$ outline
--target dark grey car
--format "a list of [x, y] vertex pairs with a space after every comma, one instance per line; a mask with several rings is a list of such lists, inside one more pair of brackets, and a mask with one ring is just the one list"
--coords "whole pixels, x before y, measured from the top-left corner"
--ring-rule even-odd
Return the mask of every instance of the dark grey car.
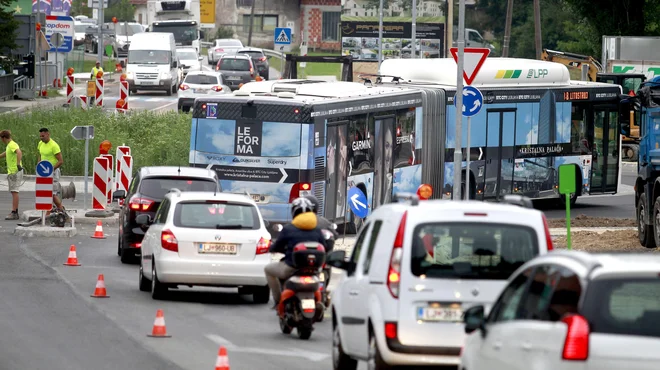
[[237, 54], [247, 55], [251, 57], [252, 61], [256, 68], [259, 75], [263, 78], [267, 80], [269, 79], [269, 64], [268, 59], [261, 49], [249, 47], [248, 48], [244, 48], [237, 51]]
[[232, 91], [239, 89], [239, 85], [250, 82], [255, 80], [256, 74], [255, 68], [250, 57], [246, 55], [233, 55], [229, 56], [222, 56], [216, 67], [216, 71], [220, 72], [223, 76], [225, 83], [230, 87]]

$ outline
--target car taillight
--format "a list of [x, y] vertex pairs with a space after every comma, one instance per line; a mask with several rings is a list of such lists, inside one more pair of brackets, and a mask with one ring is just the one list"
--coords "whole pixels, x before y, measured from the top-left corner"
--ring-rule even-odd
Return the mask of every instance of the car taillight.
[[302, 182], [298, 182], [300, 183], [295, 183], [292, 187], [290, 192], [289, 203], [290, 203], [297, 198], [312, 194], [311, 193], [311, 185], [310, 183]]
[[220, 86], [214, 86], [210, 89], [216, 92], [220, 92], [224, 89]]
[[259, 255], [268, 253], [271, 241], [262, 237], [259, 241], [256, 248], [256, 254]]
[[544, 227], [545, 239], [546, 237], [547, 250], [549, 251], [553, 250], [552, 238], [551, 237], [547, 220], [544, 214], [542, 214], [542, 216]]
[[588, 358], [589, 340], [590, 329], [587, 320], [581, 315], [572, 314], [564, 317], [561, 321], [567, 324], [568, 328], [564, 345], [562, 356], [563, 360], [584, 361]]
[[225, 50], [221, 48], [217, 48], [216, 47], [215, 52], [222, 52]]
[[404, 234], [407, 216], [407, 211], [404, 213], [400, 222], [393, 246], [388, 273], [387, 281], [387, 285], [392, 297], [398, 299], [399, 294], [401, 262], [403, 251]]
[[267, 60], [267, 59], [264, 55], [262, 58], [261, 56], [258, 60], [263, 62]]
[[387, 339], [396, 339], [397, 337], [397, 323], [395, 322], [386, 322], [385, 325], [385, 335]]
[[190, 88], [189, 86], [185, 84], [181, 84], [179, 87], [179, 89], [183, 91], [188, 89]]
[[161, 232], [161, 245], [163, 249], [169, 250], [174, 252], [178, 252], [178, 242], [176, 238], [173, 233], [169, 230], [166, 229]]
[[250, 71], [250, 76], [253, 77], [254, 77], [254, 70], [251, 66]]
[[149, 210], [154, 203], [154, 201], [149, 199], [139, 198], [134, 198], [129, 201], [129, 207], [131, 210], [145, 212]]

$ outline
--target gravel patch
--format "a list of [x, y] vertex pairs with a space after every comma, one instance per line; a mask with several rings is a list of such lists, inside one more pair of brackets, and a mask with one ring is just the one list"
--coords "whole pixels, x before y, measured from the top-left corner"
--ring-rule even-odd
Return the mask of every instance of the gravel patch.
[[[571, 227], [636, 227], [637, 225], [636, 220], [632, 218], [618, 218], [596, 217], [587, 216], [582, 214], [571, 219]], [[548, 222], [550, 228], [564, 228], [566, 225], [565, 219], [549, 219]]]
[[[656, 253], [660, 251], [658, 248], [652, 249], [645, 248], [640, 244], [637, 231], [631, 230], [619, 230], [615, 231], [595, 232], [587, 231], [571, 232], [572, 249], [590, 252], [621, 252], [644, 253]], [[566, 249], [566, 236], [561, 236], [553, 239], [553, 246], [557, 249]]]

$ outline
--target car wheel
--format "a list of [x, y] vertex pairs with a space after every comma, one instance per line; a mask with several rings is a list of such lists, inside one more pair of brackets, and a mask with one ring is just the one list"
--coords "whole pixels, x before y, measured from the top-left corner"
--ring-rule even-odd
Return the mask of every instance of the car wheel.
[[356, 370], [358, 364], [357, 360], [353, 359], [349, 356], [344, 353], [341, 341], [339, 329], [337, 324], [333, 324], [332, 356], [333, 370]]
[[134, 253], [133, 253], [127, 249], [122, 246], [120, 249], [120, 259], [123, 264], [128, 264], [132, 263], [135, 257]]
[[268, 286], [254, 286], [256, 287], [252, 287], [252, 292], [253, 302], [256, 304], [266, 304], [269, 302], [270, 296], [270, 290]]
[[377, 344], [376, 339], [374, 334], [372, 333], [369, 340], [369, 350], [367, 364], [367, 368], [370, 370], [392, 370], [392, 367], [385, 363], [380, 354]]
[[653, 223], [650, 225], [646, 225], [645, 218], [647, 202], [646, 194], [642, 193], [638, 201], [637, 210], [638, 233], [638, 237], [641, 245], [647, 248], [656, 248], [655, 238], [654, 234], [655, 234]]
[[167, 294], [168, 288], [158, 280], [156, 268], [154, 263], [152, 267], [152, 271], [151, 292], [152, 298], [156, 300], [160, 300], [164, 298]]
[[145, 292], [149, 292], [151, 289], [151, 282], [144, 276], [142, 263], [140, 263], [139, 274], [139, 290]]
[[121, 239], [122, 241], [122, 234], [118, 235], [118, 248], [117, 252], [118, 256], [121, 256], [122, 244]]

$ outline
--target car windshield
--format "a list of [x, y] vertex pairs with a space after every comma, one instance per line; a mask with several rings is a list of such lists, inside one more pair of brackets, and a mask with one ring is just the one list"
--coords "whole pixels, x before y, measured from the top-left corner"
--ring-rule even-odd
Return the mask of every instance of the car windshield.
[[212, 75], [208, 75], [196, 74], [194, 75], [188, 74], [184, 81], [184, 82], [189, 84], [208, 85], [217, 85], [221, 82], [218, 81], [218, 77]]
[[210, 179], [182, 177], [149, 177], [143, 179], [140, 184], [139, 193], [144, 196], [156, 199], [163, 199], [168, 192], [173, 188], [176, 188], [183, 192], [188, 191], [203, 191], [212, 192], [217, 190], [217, 182]]
[[128, 55], [128, 60], [130, 64], [171, 64], [171, 52], [162, 50], [129, 50]]
[[180, 60], [197, 60], [198, 58], [196, 51], [188, 50], [183, 51], [179, 50], [178, 52], [177, 50], [177, 56], [178, 56]]
[[258, 51], [240, 51], [239, 54], [243, 54], [248, 55], [252, 58], [260, 58], [264, 56], [264, 55], [262, 52]]
[[251, 67], [249, 60], [245, 59], [233, 59], [228, 58], [224, 59], [221, 59], [220, 64], [220, 70], [227, 71], [249, 71]]
[[216, 46], [232, 46], [236, 47], [237, 46], [241, 47], [243, 46], [240, 40], [216, 40]]
[[414, 275], [430, 278], [449, 278], [499, 280], [506, 280], [521, 265], [538, 255], [537, 235], [533, 229], [525, 226], [498, 224], [470, 223], [429, 223], [416, 226], [413, 236], [411, 259], [411, 268]]
[[591, 332], [598, 333], [620, 335], [642, 336], [660, 338], [660, 279], [654, 278], [598, 279], [594, 280], [589, 284], [582, 311], [589, 321]]
[[182, 202], [177, 204], [173, 221], [175, 226], [187, 228], [214, 229], [232, 229], [255, 230], [259, 229], [261, 224], [259, 216], [256, 207], [250, 204], [234, 202]]

